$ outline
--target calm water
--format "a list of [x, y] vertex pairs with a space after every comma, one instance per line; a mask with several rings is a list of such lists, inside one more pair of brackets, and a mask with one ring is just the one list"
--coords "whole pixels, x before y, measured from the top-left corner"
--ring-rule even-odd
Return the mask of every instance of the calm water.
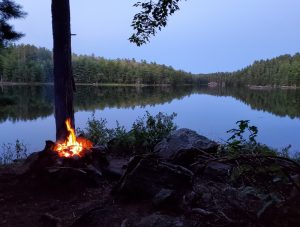
[[[218, 141], [226, 140], [228, 136], [225, 131], [234, 127], [237, 120], [250, 120], [252, 124], [257, 126], [259, 130], [258, 141], [279, 149], [292, 144], [291, 152], [300, 150], [300, 141], [299, 137], [300, 127], [300, 90], [255, 90], [222, 88], [222, 89], [183, 87], [174, 89], [169, 87], [146, 87], [142, 88], [130, 87], [105, 87], [79, 86], [75, 96], [76, 122], [77, 127], [84, 128], [87, 120], [94, 112], [96, 117], [107, 119], [109, 128], [116, 126], [116, 119], [122, 125], [129, 129], [134, 120], [143, 115], [147, 109], [152, 115], [161, 112], [170, 113], [174, 112], [178, 114], [175, 121], [178, 126], [192, 129], [203, 135]], [[53, 86], [5, 86], [0, 88], [0, 143], [13, 143], [18, 139], [27, 145], [30, 151], [37, 151], [43, 149], [45, 140], [54, 140], [55, 136], [53, 109]]]

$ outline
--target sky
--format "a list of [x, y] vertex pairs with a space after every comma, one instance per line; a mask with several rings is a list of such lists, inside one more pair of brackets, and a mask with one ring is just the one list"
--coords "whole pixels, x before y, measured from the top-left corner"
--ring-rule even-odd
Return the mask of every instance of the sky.
[[[141, 47], [136, 46], [127, 40], [133, 31], [130, 26], [133, 16], [139, 10], [131, 6], [138, 0], [71, 0], [71, 19], [72, 33], [78, 34], [72, 38], [73, 52], [77, 54], [92, 54], [110, 59], [125, 58], [140, 60], [144, 59], [150, 62], [156, 62], [160, 64], [170, 65], [175, 68], [194, 73], [206, 73], [238, 70], [252, 63], [256, 60], [270, 58], [285, 54], [293, 54], [300, 51], [300, 12], [300, 0], [182, 0], [180, 4], [181, 9], [169, 18], [168, 25], [153, 38], [151, 42]], [[23, 6], [28, 15], [25, 19], [12, 21], [16, 29], [27, 35], [17, 43], [33, 44], [37, 46], [52, 49], [51, 14], [51, 0], [15, 0]]]

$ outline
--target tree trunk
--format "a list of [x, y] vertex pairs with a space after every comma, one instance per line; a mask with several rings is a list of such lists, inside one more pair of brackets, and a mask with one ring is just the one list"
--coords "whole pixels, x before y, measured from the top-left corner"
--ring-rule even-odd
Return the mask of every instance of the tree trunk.
[[53, 50], [54, 72], [54, 85], [55, 107], [56, 135], [56, 140], [65, 140], [67, 136], [67, 129], [65, 123], [66, 119], [70, 118], [72, 123], [72, 127], [75, 128], [74, 118], [73, 97], [73, 93], [75, 88], [74, 81], [72, 73], [71, 50], [71, 39], [70, 16], [70, 7], [69, 0], [52, 0], [52, 17], [53, 39]]

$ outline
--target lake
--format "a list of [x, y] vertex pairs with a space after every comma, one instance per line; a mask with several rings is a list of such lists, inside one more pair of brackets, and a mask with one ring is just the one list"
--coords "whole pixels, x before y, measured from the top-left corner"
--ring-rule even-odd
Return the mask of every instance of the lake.
[[[252, 90], [245, 88], [214, 88], [185, 86], [173, 88], [169, 87], [129, 87], [121, 86], [117, 87], [109, 86], [77, 86], [77, 91], [75, 95], [76, 127], [84, 128], [87, 120], [94, 114], [96, 118], [106, 118], [108, 127], [115, 127], [117, 121], [128, 129], [137, 118], [143, 116], [147, 110], [153, 115], [162, 112], [170, 114], [174, 112], [178, 114], [174, 122], [179, 126], [192, 129], [203, 135], [220, 142], [225, 141], [229, 136], [226, 131], [237, 126], [234, 123], [239, 120], [250, 120], [251, 124], [258, 127], [258, 141], [277, 149], [281, 149], [292, 144], [290, 152], [300, 151], [300, 141], [299, 137], [300, 127], [300, 90]], [[16, 85], [14, 86], [0, 86], [0, 145], [4, 143], [14, 143], [18, 139], [27, 145], [30, 152], [42, 150], [46, 140], [55, 140], [55, 124], [53, 112], [53, 86], [38, 86]]]

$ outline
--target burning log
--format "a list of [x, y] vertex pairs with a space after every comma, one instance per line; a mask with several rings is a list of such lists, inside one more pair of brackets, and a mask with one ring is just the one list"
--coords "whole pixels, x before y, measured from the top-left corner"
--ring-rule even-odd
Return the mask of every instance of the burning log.
[[78, 154], [66, 157], [54, 150], [57, 144], [51, 141], [47, 141], [44, 151], [34, 153], [28, 157], [21, 169], [20, 174], [30, 176], [30, 178], [35, 180], [40, 186], [51, 187], [57, 187], [61, 188], [65, 186], [66, 189], [75, 187], [80, 188], [88, 186], [99, 186], [103, 179], [103, 171], [109, 164], [109, 163], [106, 157], [107, 153], [106, 147], [102, 146], [88, 148], [83, 149], [78, 156]]
[[69, 133], [65, 141], [58, 141], [55, 143], [51, 141], [46, 141], [46, 145], [43, 151], [35, 153], [29, 156], [22, 167], [20, 173], [23, 174], [29, 175], [40, 182], [41, 184], [46, 186], [58, 184], [69, 185], [79, 184], [83, 186], [98, 186], [101, 182], [103, 178], [102, 173], [109, 164], [107, 157], [107, 148], [104, 146], [93, 146], [92, 142], [84, 138], [77, 138], [74, 130], [71, 126], [71, 122], [69, 118], [65, 123]]
[[103, 178], [102, 173], [109, 163], [106, 157], [107, 153], [106, 147], [102, 146], [96, 147], [92, 147], [89, 149], [83, 149], [80, 153], [80, 155], [76, 155], [65, 157], [53, 149], [58, 145], [51, 141], [47, 141], [45, 148], [43, 151], [32, 154], [25, 162], [23, 172], [27, 175], [33, 176], [36, 180], [41, 181], [45, 186], [58, 184], [67, 186], [77, 184], [84, 186], [98, 186], [101, 182]]
[[103, 184], [103, 179], [111, 179], [115, 180], [120, 178], [124, 171], [123, 165], [128, 161], [121, 159], [111, 159], [109, 162], [108, 154], [108, 150], [106, 146], [93, 146], [92, 142], [84, 138], [76, 137], [75, 132], [69, 119], [65, 122], [68, 129], [68, 137], [63, 141], [51, 142], [53, 141], [46, 141], [46, 145], [43, 151], [37, 152], [32, 154], [14, 171], [17, 176], [20, 176], [20, 180], [24, 179], [35, 187], [43, 187], [43, 189], [54, 189], [59, 188], [59, 190], [66, 189], [76, 190], [91, 186], [96, 187]]
[[76, 138], [75, 132], [71, 125], [71, 120], [67, 119], [65, 123], [68, 133], [68, 135], [65, 141], [58, 141], [53, 148], [53, 150], [57, 152], [60, 157], [65, 157], [67, 158], [72, 157], [76, 157], [76, 156], [80, 157], [84, 156], [84, 152], [89, 149], [93, 147], [93, 143], [90, 141], [82, 137]]

